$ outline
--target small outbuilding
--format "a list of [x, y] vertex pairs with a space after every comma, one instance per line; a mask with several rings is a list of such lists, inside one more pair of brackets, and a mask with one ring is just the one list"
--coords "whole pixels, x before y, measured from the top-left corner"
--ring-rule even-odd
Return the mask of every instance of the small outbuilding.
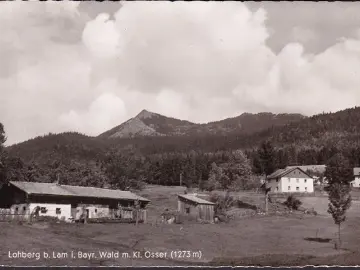
[[182, 195], [178, 195], [178, 211], [183, 214], [190, 215], [197, 218], [197, 219], [212, 222], [214, 221], [214, 208], [215, 204], [209, 201], [200, 198], [193, 194], [180, 194]]

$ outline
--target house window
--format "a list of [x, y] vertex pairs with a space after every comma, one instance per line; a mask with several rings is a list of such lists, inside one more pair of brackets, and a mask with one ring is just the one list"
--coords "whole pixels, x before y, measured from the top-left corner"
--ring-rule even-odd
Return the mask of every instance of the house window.
[[61, 214], [61, 208], [56, 208], [56, 214]]
[[23, 211], [26, 211], [26, 206], [23, 206]]
[[296, 182], [299, 183], [299, 179], [296, 179]]
[[41, 213], [46, 213], [47, 211], [46, 207], [41, 207], [40, 210]]
[[288, 178], [288, 182], [292, 181], [290, 180], [292, 179]]
[[276, 181], [277, 182], [280, 180], [277, 178]]
[[95, 209], [95, 213], [97, 213], [97, 209]]
[[276, 191], [280, 190], [279, 189], [279, 187], [276, 187]]
[[186, 207], [185, 210], [186, 214], [189, 214], [190, 212], [190, 207]]
[[304, 179], [305, 184], [307, 181], [307, 179]]
[[15, 212], [18, 212], [18, 207], [15, 207]]
[[307, 191], [307, 187], [305, 187], [305, 191]]
[[296, 191], [299, 191], [299, 187], [296, 187]]
[[290, 188], [292, 187], [288, 186], [288, 190], [292, 189]]

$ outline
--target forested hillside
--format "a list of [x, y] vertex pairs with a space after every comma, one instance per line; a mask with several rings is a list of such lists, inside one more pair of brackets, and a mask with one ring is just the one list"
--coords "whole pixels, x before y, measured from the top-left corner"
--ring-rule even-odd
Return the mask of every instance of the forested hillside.
[[[356, 107], [339, 112], [322, 114], [307, 118], [281, 126], [268, 128], [262, 131], [249, 134], [209, 135], [155, 136], [132, 138], [121, 138], [109, 139], [101, 137], [95, 138], [76, 133], [51, 134], [33, 139], [26, 142], [9, 147], [5, 149], [9, 157], [7, 162], [11, 164], [10, 168], [22, 168], [13, 171], [11, 178], [19, 178], [18, 173], [22, 172], [22, 177], [28, 181], [54, 181], [59, 174], [63, 183], [104, 186], [113, 185], [115, 180], [108, 176], [117, 175], [122, 182], [134, 186], [138, 182], [143, 182], [168, 185], [179, 185], [181, 172], [183, 176], [183, 183], [187, 185], [205, 185], [216, 175], [217, 179], [222, 179], [224, 186], [245, 178], [236, 174], [232, 168], [241, 161], [242, 170], [246, 170], [246, 164], [250, 164], [250, 170], [259, 175], [262, 171], [257, 150], [262, 141], [269, 140], [274, 147], [274, 159], [276, 166], [280, 168], [291, 165], [325, 164], [327, 160], [336, 153], [341, 152], [348, 158], [352, 166], [360, 166], [360, 108]], [[253, 179], [247, 178], [247, 183], [242, 182], [241, 186], [245, 189], [255, 185]], [[248, 161], [233, 157], [241, 155], [237, 150], [241, 150], [247, 155]]]
[[165, 116], [145, 110], [142, 110], [137, 116], [114, 128], [99, 135], [102, 138], [129, 138], [151, 136], [201, 136], [218, 135], [241, 134], [249, 134], [260, 131], [273, 126], [282, 126], [291, 122], [295, 122], [304, 119], [305, 117], [299, 114], [283, 114], [261, 113], [256, 114], [244, 113], [239, 116], [205, 124], [198, 124]]

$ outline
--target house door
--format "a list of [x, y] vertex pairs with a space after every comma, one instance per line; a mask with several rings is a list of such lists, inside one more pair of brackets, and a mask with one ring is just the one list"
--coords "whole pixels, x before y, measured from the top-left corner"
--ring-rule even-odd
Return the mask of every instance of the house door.
[[86, 209], [86, 217], [88, 220], [89, 216], [89, 209]]

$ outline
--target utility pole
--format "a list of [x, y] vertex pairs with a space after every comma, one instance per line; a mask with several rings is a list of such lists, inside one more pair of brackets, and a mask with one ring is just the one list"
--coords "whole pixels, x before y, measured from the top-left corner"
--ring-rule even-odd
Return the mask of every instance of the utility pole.
[[138, 226], [139, 214], [140, 205], [139, 200], [136, 200], [135, 203], [136, 218], [136, 226]]

